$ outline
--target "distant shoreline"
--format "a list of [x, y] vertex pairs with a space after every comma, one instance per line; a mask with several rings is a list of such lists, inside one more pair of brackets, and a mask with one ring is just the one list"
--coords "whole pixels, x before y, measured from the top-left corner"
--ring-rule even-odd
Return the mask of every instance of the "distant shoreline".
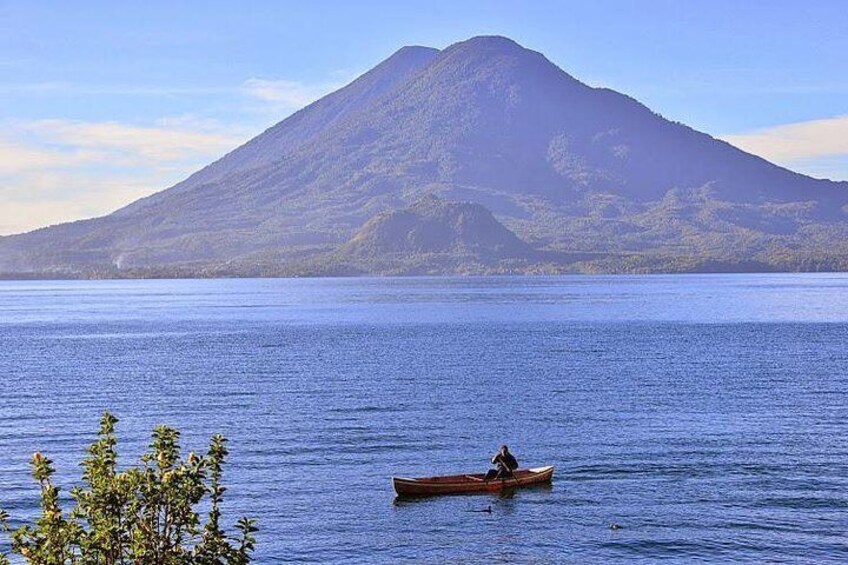
[[837, 274], [848, 273], [848, 269], [844, 270], [826, 269], [810, 269], [806, 270], [773, 268], [756, 270], [721, 270], [717, 269], [703, 270], [609, 271], [571, 271], [549, 272], [534, 271], [522, 272], [487, 272], [399, 273], [368, 273], [346, 274], [321, 273], [272, 275], [242, 274], [206, 274], [191, 272], [170, 275], [138, 272], [108, 274], [100, 273], [96, 275], [81, 273], [0, 273], [0, 281], [97, 281], [140, 280], [226, 280], [249, 279], [358, 279], [423, 278], [493, 278], [526, 277], [574, 277], [587, 276], [682, 275], [735, 274]]

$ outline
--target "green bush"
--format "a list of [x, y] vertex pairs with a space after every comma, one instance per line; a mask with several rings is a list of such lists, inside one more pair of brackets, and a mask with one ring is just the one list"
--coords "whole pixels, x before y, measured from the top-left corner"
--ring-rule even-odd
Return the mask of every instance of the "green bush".
[[[40, 486], [41, 514], [33, 523], [24, 525], [11, 532], [11, 552], [21, 555], [28, 563], [40, 565], [111, 565], [131, 563], [145, 565], [201, 565], [222, 564], [239, 565], [249, 563], [254, 549], [256, 528], [252, 519], [242, 518], [236, 524], [238, 535], [230, 536], [222, 529], [220, 508], [225, 489], [221, 482], [223, 466], [228, 452], [225, 438], [219, 435], [213, 437], [207, 454], [203, 457], [193, 453], [182, 459], [178, 431], [165, 425], [154, 429], [148, 451], [142, 456], [140, 465], [120, 471], [117, 462], [116, 418], [108, 412], [102, 416], [97, 440], [89, 447], [83, 463], [82, 486], [70, 490], [76, 506], [68, 513], [64, 513], [60, 504], [59, 489], [51, 480], [55, 470], [50, 459], [39, 453], [34, 454], [31, 463], [34, 477]], [[203, 500], [208, 500], [209, 513], [203, 521], [196, 508]], [[0, 529], [10, 533], [8, 514], [0, 510]], [[0, 553], [0, 565], [9, 565], [9, 558]]]

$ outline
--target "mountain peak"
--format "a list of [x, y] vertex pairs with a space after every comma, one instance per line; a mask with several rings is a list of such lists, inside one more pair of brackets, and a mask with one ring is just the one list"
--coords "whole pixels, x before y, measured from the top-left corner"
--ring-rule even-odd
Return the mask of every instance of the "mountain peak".
[[439, 49], [431, 47], [418, 45], [409, 45], [402, 47], [395, 52], [392, 57], [399, 55], [407, 56], [428, 55], [434, 55], [439, 53]]
[[528, 50], [508, 37], [496, 35], [483, 35], [476, 36], [454, 44], [452, 47], [459, 47], [496, 50], [506, 51], [515, 50]]
[[521, 45], [512, 39], [502, 36], [492, 35], [494, 36], [476, 36], [464, 41], [458, 42], [451, 45], [442, 52], [446, 55], [449, 54], [461, 54], [464, 56], [478, 56], [486, 58], [495, 57], [507, 57], [524, 58], [529, 57], [536, 58], [547, 61], [542, 54], [527, 48]]
[[379, 68], [398, 65], [407, 66], [419, 66], [428, 62], [437, 56], [440, 52], [438, 49], [424, 46], [411, 45], [402, 47], [374, 68]]

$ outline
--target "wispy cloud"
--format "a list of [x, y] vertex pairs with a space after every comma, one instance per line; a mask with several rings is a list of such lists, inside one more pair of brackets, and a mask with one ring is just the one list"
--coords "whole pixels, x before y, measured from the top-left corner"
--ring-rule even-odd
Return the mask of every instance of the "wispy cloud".
[[162, 181], [163, 175], [155, 173], [123, 176], [115, 174], [103, 174], [96, 172], [82, 173], [78, 171], [44, 170], [3, 177], [3, 190], [0, 196], [0, 234], [4, 235], [29, 231], [36, 228], [84, 218], [89, 218], [103, 215], [153, 192], [152, 188]]
[[78, 150], [92, 150], [110, 154], [135, 162], [166, 162], [176, 160], [183, 160], [218, 153], [233, 148], [242, 140], [235, 136], [226, 134], [220, 131], [189, 129], [183, 126], [174, 127], [129, 125], [117, 122], [86, 122], [62, 120], [38, 120], [25, 125], [25, 129], [49, 143]]
[[42, 120], [5, 123], [0, 144], [0, 233], [6, 234], [24, 231], [45, 225], [105, 214], [138, 198], [169, 186], [248, 139], [252, 133], [238, 127], [227, 127], [212, 121], [185, 116], [165, 119], [145, 125], [110, 122], [89, 122], [65, 120]]
[[[110, 84], [80, 84], [63, 81], [49, 81], [0, 84], [0, 94], [26, 95], [87, 96], [94, 95], [117, 96], [200, 96], [204, 95], [245, 96], [251, 99], [278, 104], [284, 104], [294, 109], [307, 105], [350, 81], [357, 74], [347, 71], [336, 71], [330, 74], [329, 80], [318, 83], [309, 83], [300, 81], [251, 78], [238, 85], [208, 86], [144, 85]], [[0, 67], [5, 66], [5, 62], [0, 58]]]
[[72, 166], [86, 162], [91, 157], [83, 152], [76, 150], [65, 151], [13, 142], [8, 140], [0, 139], [0, 175], [24, 172], [26, 171], [65, 166]]
[[744, 150], [779, 163], [785, 163], [797, 160], [848, 154], [848, 115], [782, 125], [745, 133], [723, 136], [724, 140]]
[[736, 134], [721, 136], [724, 140], [741, 149], [798, 172], [820, 178], [848, 181], [848, 115], [787, 124]]
[[279, 80], [272, 80], [252, 78], [245, 81], [242, 86], [242, 90], [246, 95], [264, 102], [280, 105], [289, 109], [298, 109], [311, 103], [342, 86], [344, 83], [307, 84], [299, 81]]
[[185, 95], [189, 96], [208, 95], [225, 95], [237, 93], [238, 89], [230, 87], [183, 87], [171, 85], [132, 85], [110, 84], [78, 84], [61, 81], [45, 81], [41, 82], [0, 84], [0, 93], [7, 94], [26, 95], [89, 96], [93, 95], [116, 96], [164, 96]]

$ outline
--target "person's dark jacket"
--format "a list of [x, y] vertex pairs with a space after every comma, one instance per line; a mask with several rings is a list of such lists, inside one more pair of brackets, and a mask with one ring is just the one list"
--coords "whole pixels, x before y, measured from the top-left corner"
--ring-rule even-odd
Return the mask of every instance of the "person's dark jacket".
[[519, 465], [515, 457], [511, 453], [507, 452], [506, 454], [499, 453], [492, 458], [492, 463], [497, 464], [501, 464], [509, 470], [513, 471], [517, 469]]

